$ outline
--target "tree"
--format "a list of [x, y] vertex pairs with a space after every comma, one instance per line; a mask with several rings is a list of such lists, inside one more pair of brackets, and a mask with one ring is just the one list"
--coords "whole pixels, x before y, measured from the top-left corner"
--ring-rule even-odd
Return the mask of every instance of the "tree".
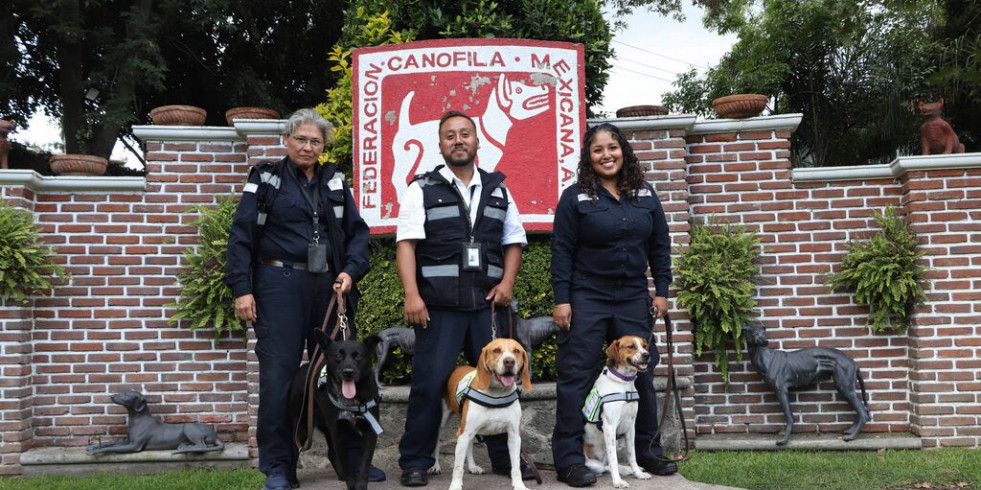
[[673, 110], [708, 114], [712, 98], [742, 92], [762, 93], [771, 97], [773, 113], [803, 113], [802, 123], [793, 136], [795, 166], [851, 165], [887, 162], [899, 154], [915, 152], [920, 120], [913, 110], [914, 100], [930, 94], [927, 78], [937, 46], [930, 36], [930, 27], [940, 24], [942, 11], [935, 0], [870, 0], [862, 3], [845, 0], [732, 0], [708, 9], [705, 24], [721, 33], [737, 33], [740, 39], [718, 65], [703, 76], [690, 72], [676, 80], [677, 90], [664, 96], [665, 103]]
[[0, 114], [22, 120], [39, 108], [62, 121], [66, 152], [108, 156], [117, 138], [130, 133], [131, 124], [148, 122], [147, 113], [151, 107], [175, 102], [201, 106], [208, 111], [208, 124], [224, 124], [224, 110], [237, 105], [263, 105], [283, 111], [316, 104], [336, 79], [323, 55], [339, 38], [344, 1], [291, 0], [204, 0], [193, 2], [174, 0], [54, 0], [45, 2], [16, 0], [0, 14], [0, 88], [6, 96], [0, 102]]

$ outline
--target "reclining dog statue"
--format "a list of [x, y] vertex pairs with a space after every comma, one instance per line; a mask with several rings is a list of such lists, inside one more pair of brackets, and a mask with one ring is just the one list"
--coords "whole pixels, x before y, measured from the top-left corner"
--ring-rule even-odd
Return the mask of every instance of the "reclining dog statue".
[[[822, 347], [806, 348], [790, 352], [769, 349], [764, 327], [750, 326], [744, 328], [752, 365], [775, 392], [786, 419], [786, 426], [780, 433], [781, 437], [776, 444], [785, 445], [790, 439], [794, 422], [794, 418], [788, 399], [788, 389], [809, 386], [823, 379], [832, 379], [837, 391], [851, 406], [856, 412], [858, 417], [852, 426], [846, 430], [843, 440], [848, 441], [856, 439], [865, 423], [872, 419], [867, 403], [867, 395], [860, 371], [855, 361], [838, 349]], [[856, 379], [863, 395], [860, 401], [855, 391]]]
[[142, 393], [134, 390], [128, 390], [111, 396], [113, 402], [126, 408], [129, 416], [127, 437], [125, 441], [90, 445], [86, 448], [87, 454], [94, 455], [112, 453], [131, 453], [146, 450], [161, 450], [174, 449], [173, 454], [222, 451], [224, 446], [212, 427], [203, 423], [193, 423], [171, 424], [161, 422], [152, 416]]

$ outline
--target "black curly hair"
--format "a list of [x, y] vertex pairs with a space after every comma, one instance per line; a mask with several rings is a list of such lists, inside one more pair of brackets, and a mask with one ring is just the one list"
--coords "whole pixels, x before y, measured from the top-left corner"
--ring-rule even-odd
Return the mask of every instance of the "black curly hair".
[[617, 188], [621, 196], [634, 197], [634, 191], [644, 189], [646, 185], [640, 164], [629, 142], [617, 127], [609, 123], [604, 123], [588, 129], [584, 136], [578, 168], [578, 182], [582, 191], [595, 200], [598, 194], [598, 189], [601, 185], [599, 175], [594, 171], [590, 157], [590, 146], [598, 133], [604, 131], [610, 134], [620, 145], [623, 159], [623, 165], [618, 175]]

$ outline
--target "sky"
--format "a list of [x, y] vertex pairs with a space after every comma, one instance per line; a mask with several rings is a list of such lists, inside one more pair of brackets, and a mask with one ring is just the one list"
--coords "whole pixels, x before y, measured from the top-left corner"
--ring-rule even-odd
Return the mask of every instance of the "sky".
[[[732, 35], [723, 37], [706, 30], [701, 23], [701, 10], [684, 1], [685, 23], [640, 9], [626, 18], [627, 27], [615, 33], [612, 45], [616, 56], [611, 61], [612, 67], [603, 98], [597, 110], [613, 116], [618, 108], [634, 105], [660, 104], [662, 94], [673, 89], [672, 83], [679, 74], [693, 67], [703, 71], [710, 66], [714, 66], [737, 39]], [[26, 124], [18, 124], [17, 130], [10, 135], [12, 139], [25, 144], [34, 144], [53, 151], [52, 145], [61, 141], [60, 131], [56, 122], [43, 114], [37, 113]], [[111, 158], [129, 160], [128, 165], [139, 168], [137, 160], [118, 143]]]

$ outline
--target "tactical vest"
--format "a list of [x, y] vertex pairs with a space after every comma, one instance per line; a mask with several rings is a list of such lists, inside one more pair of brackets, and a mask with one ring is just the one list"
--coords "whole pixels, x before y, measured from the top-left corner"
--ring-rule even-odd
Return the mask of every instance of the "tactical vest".
[[[320, 202], [325, 202], [334, 213], [328, 213], [328, 232], [331, 238], [331, 257], [333, 270], [338, 271], [342, 270], [342, 259], [344, 255], [344, 237], [341, 226], [345, 209], [344, 174], [328, 163], [321, 168], [319, 172], [327, 172], [319, 189], [320, 195]], [[285, 178], [284, 173], [287, 166], [287, 157], [277, 162], [265, 160], [258, 163], [250, 169], [249, 181], [253, 172], [258, 172], [260, 182], [256, 184], [249, 183], [245, 187], [244, 192], [255, 192], [257, 202], [257, 223], [261, 237], [267, 216], [271, 209]]]
[[[503, 248], [501, 243], [508, 204], [507, 190], [503, 184], [504, 175], [498, 172], [490, 173], [478, 169], [483, 187], [477, 206], [477, 218], [471, 229], [467, 207], [456, 186], [438, 173], [438, 167], [432, 171], [416, 177], [415, 181], [422, 189], [426, 214], [425, 227], [426, 239], [419, 241], [416, 246], [417, 282], [421, 296], [428, 306], [444, 307], [464, 311], [473, 311], [489, 307], [489, 303], [484, 299], [489, 290], [499, 283], [503, 275]], [[480, 244], [482, 259], [481, 271], [468, 271], [463, 268], [463, 248], [468, 243]]]

